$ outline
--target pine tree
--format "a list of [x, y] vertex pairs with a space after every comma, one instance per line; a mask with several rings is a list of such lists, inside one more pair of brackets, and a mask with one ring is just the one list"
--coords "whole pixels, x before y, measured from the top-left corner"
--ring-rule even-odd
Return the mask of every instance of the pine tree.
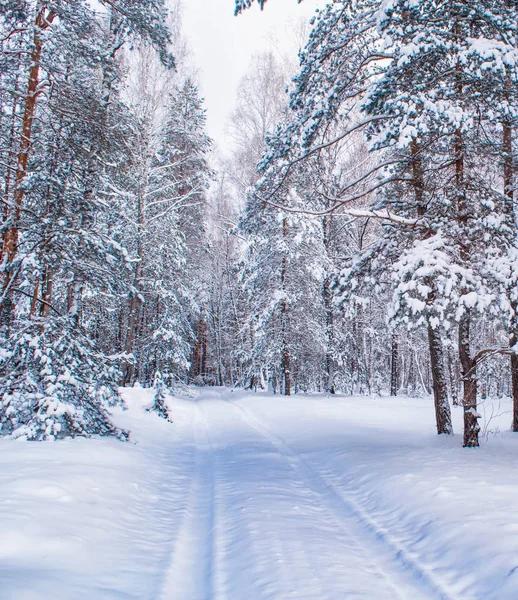
[[[251, 378], [259, 382], [263, 377], [263, 373], [267, 372], [274, 389], [288, 396], [293, 390], [308, 389], [320, 384], [324, 361], [326, 332], [322, 290], [325, 270], [323, 263], [325, 256], [321, 221], [264, 206], [259, 191], [264, 191], [259, 184], [255, 192], [251, 192], [241, 227], [248, 236], [249, 242], [244, 274], [244, 285], [251, 303], [251, 321], [249, 326], [253, 329], [254, 343], [252, 347]], [[305, 189], [302, 179], [298, 185], [294, 182], [288, 196], [282, 200], [283, 206], [293, 209], [304, 204], [298, 193]]]
[[[443, 319], [454, 313], [459, 332], [458, 345], [463, 374], [464, 400], [464, 446], [478, 446], [477, 384], [476, 379], [477, 359], [487, 351], [474, 352], [472, 334], [476, 308], [486, 311], [492, 295], [484, 287], [484, 273], [479, 270], [479, 265], [483, 265], [490, 222], [502, 214], [502, 204], [486, 170], [481, 168], [479, 134], [481, 128], [490, 126], [491, 118], [485, 119], [479, 115], [489, 115], [498, 98], [499, 68], [490, 68], [488, 58], [499, 62], [504, 75], [515, 48], [509, 42], [515, 39], [515, 21], [506, 2], [492, 2], [485, 6], [474, 6], [455, 1], [439, 7], [423, 1], [410, 6], [407, 2], [391, 2], [385, 9], [385, 16], [381, 23], [382, 32], [394, 59], [384, 78], [383, 85], [377, 85], [367, 106], [367, 112], [391, 114], [390, 121], [378, 123], [377, 128], [382, 134], [382, 146], [410, 147], [414, 164], [422, 165], [428, 155], [433, 160], [434, 188], [440, 190], [443, 202], [433, 202], [441, 209], [434, 215], [422, 214], [430, 224], [437, 250], [442, 252], [450, 279], [447, 294], [435, 287], [436, 275], [423, 280], [433, 298], [434, 304], [443, 304]], [[416, 175], [414, 166], [414, 181], [418, 182], [429, 176], [425, 170]]]
[[171, 90], [158, 127], [153, 126], [151, 115], [147, 115], [135, 128], [136, 134], [131, 147], [132, 160], [127, 178], [124, 183], [126, 190], [116, 188], [121, 200], [121, 210], [129, 211], [131, 216], [120, 241], [133, 254], [131, 284], [126, 307], [121, 315], [124, 323], [122, 330], [123, 349], [128, 359], [125, 365], [123, 383], [127, 385], [139, 380], [142, 384], [150, 384], [155, 371], [183, 379], [188, 368], [196, 318], [199, 311], [198, 303], [194, 300], [196, 278], [194, 274], [200, 265], [201, 241], [204, 236], [203, 221], [205, 194], [211, 173], [205, 158], [211, 143], [205, 132], [205, 115], [196, 87], [188, 80]]
[[161, 373], [158, 370], [155, 374], [153, 383], [154, 397], [151, 406], [146, 409], [149, 412], [155, 412], [162, 418], [172, 423], [166, 401], [167, 393], [167, 388], [164, 383]]
[[[386, 236], [355, 267], [378, 261], [378, 278], [392, 269], [396, 307], [392, 317], [427, 327], [439, 433], [451, 431], [441, 339], [451, 327], [458, 327], [458, 346], [464, 386], [465, 446], [477, 446], [476, 367], [490, 349], [473, 350], [473, 329], [481, 311], [498, 310], [492, 302], [494, 291], [488, 287], [492, 269], [485, 259], [488, 250], [487, 241], [502, 213], [502, 194], [492, 186], [493, 173], [485, 159], [480, 130], [502, 128], [504, 194], [512, 205], [511, 161], [512, 145], [510, 97], [515, 63], [515, 5], [507, 2], [468, 3], [463, 1], [436, 4], [426, 0], [352, 3], [336, 0], [317, 16], [291, 96], [292, 117], [269, 140], [262, 166], [272, 189], [279, 193], [294, 170], [317, 153], [364, 131], [375, 159], [335, 195], [333, 209], [352, 216], [366, 216], [383, 219]], [[363, 199], [373, 202], [368, 211], [357, 210], [354, 204]], [[327, 133], [333, 128], [342, 127], [333, 138]], [[239, 11], [251, 3], [238, 5]]]
[[4, 135], [2, 151], [8, 160], [1, 165], [5, 197], [2, 231], [2, 265], [0, 390], [2, 394], [0, 417], [3, 433], [36, 439], [95, 434], [125, 435], [111, 424], [104, 406], [117, 400], [117, 364], [102, 352], [85, 328], [91, 318], [87, 299], [97, 294], [111, 299], [124, 273], [124, 252], [111, 233], [111, 207], [101, 197], [106, 166], [117, 162], [121, 156], [120, 123], [126, 120], [126, 112], [117, 95], [116, 52], [127, 39], [141, 37], [159, 49], [165, 62], [171, 63], [167, 48], [168, 36], [163, 5], [159, 0], [144, 3], [124, 2], [107, 4], [107, 12], [97, 15], [88, 2], [35, 1], [26, 3], [22, 11], [10, 7], [2, 16], [2, 38], [8, 59], [5, 77], [11, 97], [11, 126]]

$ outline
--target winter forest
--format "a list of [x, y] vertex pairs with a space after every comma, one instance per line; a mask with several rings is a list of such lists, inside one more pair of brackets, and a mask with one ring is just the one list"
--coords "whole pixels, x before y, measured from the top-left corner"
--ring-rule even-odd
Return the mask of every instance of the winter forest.
[[[476, 584], [438, 564], [448, 558], [420, 511], [435, 494], [398, 514], [380, 508], [391, 493], [363, 490], [362, 468], [415, 500], [408, 476], [396, 487], [392, 440], [410, 440], [406, 459], [423, 444], [441, 455], [433, 468], [422, 455], [424, 485], [457, 466], [465, 478], [477, 462], [485, 479], [496, 463], [517, 466], [513, 432], [518, 432], [518, 1], [510, 0], [327, 0], [293, 32], [300, 54], [256, 53], [238, 87], [227, 130], [231, 142], [224, 151], [208, 133], [206, 108], [195, 62], [183, 30], [181, 2], [167, 0], [0, 0], [0, 438], [2, 456], [37, 465], [45, 474], [66, 446], [78, 465], [90, 451], [98, 468], [113, 452], [115, 473], [127, 468], [121, 453], [156, 452], [141, 471], [156, 469], [181, 488], [190, 450], [194, 475], [185, 500], [195, 516], [180, 511], [177, 545], [157, 591], [116, 596], [109, 578], [87, 595], [41, 591], [30, 598], [175, 598], [185, 600], [344, 599], [344, 588], [306, 587], [308, 595], [294, 592], [310, 564], [300, 557], [289, 584], [288, 570], [263, 589], [225, 563], [225, 547], [261, 549], [251, 524], [241, 537], [216, 522], [219, 513], [236, 525], [243, 515], [224, 511], [218, 486], [268, 471], [281, 483], [292, 468], [347, 535], [363, 540], [346, 573], [327, 562], [328, 583], [364, 570], [364, 555], [376, 555], [378, 590], [358, 588], [351, 598], [395, 598], [381, 580], [387, 574], [402, 598], [512, 599], [518, 597], [513, 564], [494, 563]], [[335, 461], [350, 447], [349, 471], [333, 463], [357, 494], [346, 501], [317, 447], [317, 431], [336, 445]], [[288, 0], [225, 0], [236, 21]], [[168, 513], [182, 502], [170, 495], [158, 514], [152, 542], [163, 547]], [[504, 458], [461, 449], [479, 447], [502, 427]], [[57, 491], [75, 472], [71, 465], [60, 483], [40, 487], [43, 505], [62, 499]], [[0, 484], [17, 503], [21, 488], [12, 486], [8, 468]], [[497, 515], [516, 503], [503, 493], [494, 500]], [[425, 551], [407, 544], [405, 531], [428, 540]], [[285, 463], [263, 463], [274, 449]], [[328, 552], [338, 561], [345, 538]], [[19, 581], [6, 598], [23, 598]], [[214, 504], [199, 492], [209, 482]], [[338, 443], [339, 431], [350, 436], [350, 445]], [[439, 518], [456, 520], [448, 505]], [[118, 503], [116, 491], [106, 483], [108, 497]], [[236, 506], [246, 503], [230, 485]], [[13, 439], [53, 444], [10, 444]], [[432, 488], [441, 497], [449, 482]]]
[[[333, 1], [316, 15], [292, 83], [288, 76], [297, 64], [281, 64], [273, 54], [256, 56], [240, 86], [231, 124], [233, 153], [222, 162], [212, 158], [202, 99], [186, 63], [178, 6], [167, 12], [162, 0], [89, 3], [2, 1], [0, 178], [3, 198], [0, 385], [2, 434], [44, 439], [95, 433], [125, 435], [111, 425], [105, 407], [118, 402], [118, 385], [168, 388], [188, 384], [267, 388], [284, 395], [315, 391], [352, 394], [434, 394], [438, 434], [451, 432], [450, 402], [464, 406], [464, 446], [478, 446], [477, 397], [513, 395], [513, 430], [518, 430], [517, 296], [514, 130], [518, 116], [517, 18], [515, 2]], [[237, 13], [249, 5], [237, 2]]]

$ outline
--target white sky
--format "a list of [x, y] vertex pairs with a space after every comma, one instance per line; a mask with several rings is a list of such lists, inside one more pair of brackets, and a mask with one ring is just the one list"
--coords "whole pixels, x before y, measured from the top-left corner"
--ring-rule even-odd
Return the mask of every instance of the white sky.
[[252, 55], [269, 50], [284, 52], [291, 51], [295, 56], [298, 49], [290, 32], [294, 24], [303, 16], [308, 21], [316, 7], [324, 5], [324, 0], [305, 0], [299, 5], [296, 0], [268, 0], [263, 12], [256, 5], [235, 18], [234, 13], [234, 0], [183, 0], [183, 30], [194, 56], [193, 61], [199, 69], [200, 90], [205, 99], [207, 111], [209, 133], [219, 146], [224, 148], [227, 141], [224, 135], [225, 125], [234, 106], [237, 85], [249, 66]]

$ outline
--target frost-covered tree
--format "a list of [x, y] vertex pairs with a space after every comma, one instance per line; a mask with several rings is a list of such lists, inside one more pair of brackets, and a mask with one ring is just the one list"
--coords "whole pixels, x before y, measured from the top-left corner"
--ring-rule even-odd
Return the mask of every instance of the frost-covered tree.
[[35, 1], [22, 4], [4, 3], [1, 19], [2, 55], [2, 155], [1, 176], [4, 199], [4, 216], [1, 228], [2, 238], [1, 339], [0, 388], [1, 394], [0, 417], [3, 433], [40, 439], [97, 433], [122, 435], [110, 422], [104, 404], [117, 400], [117, 368], [113, 358], [101, 352], [89, 328], [88, 298], [96, 295], [112, 298], [124, 276], [124, 254], [111, 229], [112, 206], [100, 196], [107, 167], [121, 161], [122, 145], [121, 135], [128, 115], [117, 93], [117, 51], [127, 39], [142, 38], [153, 44], [171, 66], [164, 7], [160, 1], [106, 3], [105, 11], [97, 14], [88, 2]]
[[[515, 113], [512, 100], [515, 63], [516, 7], [514, 2], [467, 3], [462, 1], [442, 3], [403, 0], [350, 2], [335, 0], [317, 16], [291, 92], [291, 118], [270, 137], [262, 165], [271, 188], [278, 195], [294, 171], [326, 149], [364, 132], [373, 157], [333, 196], [328, 210], [355, 217], [381, 219], [383, 235], [342, 279], [342, 286], [351, 286], [360, 270], [394, 291], [393, 322], [423, 324], [428, 334], [439, 433], [451, 431], [443, 341], [452, 329], [458, 329], [458, 347], [464, 391], [465, 446], [477, 446], [476, 367], [487, 354], [508, 349], [474, 348], [472, 332], [483, 312], [496, 311], [494, 277], [498, 275], [486, 259], [489, 238], [499, 229], [498, 239], [506, 238], [504, 218], [513, 202], [512, 181], [512, 123]], [[501, 143], [497, 144], [503, 174], [496, 174], [490, 158], [488, 135], [497, 136], [501, 130]], [[493, 246], [490, 256], [503, 256], [505, 246], [513, 252], [512, 235], [497, 251]], [[512, 281], [502, 273], [499, 280], [512, 289]], [[237, 3], [237, 12], [249, 6], [251, 2]]]
[[247, 189], [258, 180], [257, 165], [262, 155], [266, 137], [275, 127], [282, 117], [286, 103], [286, 84], [288, 77], [283, 67], [272, 53], [263, 53], [253, 57], [247, 72], [240, 81], [237, 91], [236, 104], [229, 119], [228, 132], [231, 143], [229, 156], [223, 166], [235, 188], [236, 199], [243, 206]]
[[[472, 335], [477, 310], [482, 313], [492, 306], [493, 295], [487, 284], [487, 273], [482, 268], [493, 223], [509, 212], [502, 197], [510, 198], [494, 187], [494, 175], [481, 150], [480, 133], [499, 121], [500, 127], [510, 111], [505, 107], [493, 117], [492, 108], [501, 98], [502, 81], [515, 67], [516, 14], [507, 2], [491, 2], [483, 6], [458, 2], [436, 5], [424, 1], [411, 4], [402, 1], [385, 4], [380, 26], [384, 47], [394, 57], [381, 81], [374, 84], [365, 108], [368, 114], [384, 114], [391, 117], [372, 126], [374, 148], [399, 148], [410, 156], [413, 168], [411, 174], [418, 191], [423, 190], [426, 208], [421, 210], [424, 223], [430, 230], [422, 242], [415, 242], [407, 265], [411, 268], [400, 274], [398, 290], [403, 290], [407, 301], [430, 303], [434, 310], [440, 310], [431, 326], [454, 321], [458, 326], [458, 345], [464, 389], [464, 446], [478, 446], [477, 382], [476, 373], [478, 360], [489, 350], [483, 348], [475, 352]], [[411, 308], [412, 312], [423, 314], [415, 303]], [[427, 194], [427, 188], [434, 191], [433, 197]]]
[[184, 377], [188, 369], [196, 315], [199, 310], [196, 300], [196, 279], [193, 275], [199, 265], [198, 256], [203, 245], [204, 199], [211, 172], [205, 159], [211, 143], [205, 132], [205, 114], [196, 87], [189, 79], [171, 89], [157, 126], [153, 122], [154, 115], [146, 112], [135, 126], [135, 135], [128, 139], [128, 153], [132, 156], [121, 187], [112, 184], [112, 191], [119, 199], [121, 211], [125, 213], [125, 225], [121, 231], [121, 242], [131, 255], [131, 285], [126, 306], [120, 308], [122, 346], [127, 357], [123, 382], [130, 385], [137, 379], [143, 384], [150, 384], [157, 369], [165, 376]]
[[[276, 391], [290, 396], [293, 389], [311, 389], [323, 373], [325, 341], [325, 322], [322, 296], [324, 248], [321, 222], [300, 215], [288, 214], [273, 208], [264, 208], [260, 197], [251, 192], [241, 227], [248, 236], [247, 256], [244, 271], [244, 284], [250, 303], [250, 327], [253, 337], [251, 352], [251, 379], [255, 382], [268, 381]], [[294, 186], [285, 200], [286, 207], [294, 208], [302, 204]]]

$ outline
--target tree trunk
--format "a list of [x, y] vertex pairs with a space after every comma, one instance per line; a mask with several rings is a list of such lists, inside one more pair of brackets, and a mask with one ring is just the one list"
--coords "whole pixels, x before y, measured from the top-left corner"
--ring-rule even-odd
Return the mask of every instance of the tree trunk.
[[452, 404], [455, 406], [460, 406], [461, 404], [458, 397], [458, 370], [456, 362], [454, 364], [454, 358], [453, 354], [448, 347], [447, 355], [446, 360], [447, 358], [449, 380], [451, 399], [452, 397]]
[[358, 360], [359, 346], [357, 342], [358, 336], [357, 332], [358, 328], [357, 321], [358, 316], [357, 314], [357, 310], [355, 307], [354, 313], [352, 319], [351, 327], [352, 339], [350, 358], [350, 387], [349, 391], [350, 395], [354, 395], [356, 392], [356, 382], [358, 378], [358, 373], [359, 369], [358, 364]]
[[39, 277], [38, 277], [35, 282], [33, 295], [30, 307], [30, 318], [33, 318], [36, 314], [37, 309], [39, 301], [40, 301], [39, 295], [41, 282]]
[[[137, 262], [134, 280], [134, 288], [130, 295], [128, 305], [128, 319], [124, 347], [125, 352], [128, 356], [133, 354], [141, 302], [140, 300], [138, 283], [140, 279], [141, 262]], [[123, 376], [122, 385], [127, 386], [133, 383], [135, 367], [134, 360], [126, 359], [123, 369]]]
[[282, 368], [284, 388], [284, 395], [289, 396], [291, 395], [291, 383], [290, 360], [290, 355], [289, 350], [286, 345], [283, 349], [282, 362]]
[[202, 316], [198, 323], [196, 335], [196, 342], [193, 353], [193, 358], [190, 373], [191, 379], [202, 378], [206, 375], [207, 367], [208, 335], [208, 325]]
[[391, 386], [390, 395], [396, 397], [398, 392], [399, 372], [399, 343], [397, 334], [394, 332], [392, 333], [391, 348]]
[[[515, 353], [511, 355], [510, 359], [511, 367], [511, 377], [512, 389], [513, 405], [512, 428], [512, 432], [518, 432], [518, 355]], [[518, 341], [514, 333], [510, 338], [511, 347], [515, 346]]]
[[[331, 278], [327, 275], [324, 280], [322, 291], [323, 293], [323, 301], [326, 323], [326, 351], [325, 356], [326, 372], [325, 391], [330, 394], [335, 394], [335, 386], [334, 382], [335, 374], [335, 366], [332, 352], [334, 336], [334, 316], [332, 300], [331, 283]], [[326, 252], [329, 256], [331, 243], [330, 236], [330, 221], [331, 217], [327, 216], [323, 218], [323, 241]]]
[[406, 391], [406, 395], [415, 395], [416, 391], [416, 377], [415, 358], [415, 354], [412, 346], [409, 353], [408, 368]]
[[[503, 125], [502, 139], [503, 161], [503, 177], [505, 204], [504, 210], [509, 226], [514, 230], [515, 226], [514, 205], [514, 179], [512, 133], [512, 122], [508, 120], [504, 120]], [[515, 353], [510, 355], [511, 380], [513, 404], [512, 429], [513, 432], [518, 432], [518, 355]], [[509, 328], [509, 344], [510, 348], [514, 348], [518, 341], [518, 302], [510, 297], [511, 311], [512, 313]], [[509, 290], [511, 297], [514, 292], [514, 289]], [[508, 84], [510, 87], [510, 82], [508, 79]]]
[[335, 394], [335, 386], [334, 382], [335, 374], [335, 368], [332, 350], [334, 335], [334, 318], [332, 302], [331, 283], [330, 279], [326, 278], [323, 285], [323, 292], [324, 306], [326, 321], [326, 351], [325, 355], [326, 371], [325, 391], [330, 394]]
[[14, 309], [14, 301], [12, 295], [12, 288], [17, 275], [14, 266], [18, 251], [19, 221], [25, 197], [23, 182], [26, 176], [29, 157], [32, 146], [32, 130], [35, 117], [40, 77], [40, 65], [43, 43], [41, 34], [52, 22], [55, 18], [55, 12], [47, 10], [47, 3], [42, 1], [37, 4], [34, 26], [33, 44], [30, 56], [31, 62], [26, 93], [24, 100], [25, 104], [22, 118], [20, 144], [17, 155], [15, 181], [13, 196], [13, 205], [9, 212], [10, 225], [4, 230], [2, 237], [2, 245], [0, 253], [0, 262], [6, 261], [8, 266], [5, 275], [2, 288], [3, 295], [2, 320], [8, 326], [11, 319], [11, 314]]
[[[18, 108], [20, 92], [19, 87], [19, 73], [17, 73], [14, 85], [14, 92], [12, 102], [11, 126], [10, 126], [8, 147], [4, 193], [5, 204], [4, 205], [4, 223], [8, 221], [10, 209], [8, 202], [11, 194], [12, 173], [16, 170], [17, 134], [18, 112]], [[0, 263], [3, 258], [3, 248], [0, 246]], [[19, 61], [18, 65], [18, 71], [21, 65]]]
[[205, 320], [201, 319], [201, 326], [202, 328], [200, 333], [201, 337], [201, 357], [200, 366], [202, 378], [207, 374], [208, 352], [208, 326]]
[[[427, 332], [431, 366], [436, 421], [438, 434], [452, 434], [453, 432], [448, 394], [447, 381], [442, 351], [441, 333], [428, 324]], [[411, 144], [414, 194], [416, 202], [416, 211], [419, 218], [426, 214], [424, 171], [418, 142], [414, 140]], [[435, 297], [433, 290], [428, 298], [428, 303], [433, 303]], [[432, 291], [435, 283], [430, 279], [427, 283]]]
[[47, 319], [50, 313], [50, 308], [52, 303], [53, 293], [53, 270], [51, 266], [47, 265], [44, 270], [42, 280], [42, 301], [40, 307], [40, 316]]
[[446, 374], [444, 369], [443, 350], [442, 342], [439, 332], [428, 325], [428, 336], [431, 365], [435, 410], [437, 430], [437, 434], [453, 434], [451, 415], [451, 411], [448, 399]]
[[67, 285], [67, 311], [69, 316], [73, 317], [77, 317], [79, 312], [80, 297], [82, 288], [81, 282], [74, 276], [73, 280]]
[[[133, 354], [141, 315], [141, 308], [142, 304], [141, 293], [141, 279], [143, 274], [145, 253], [144, 249], [145, 211], [145, 196], [147, 189], [145, 185], [138, 190], [137, 199], [137, 255], [138, 261], [136, 264], [132, 290], [129, 297], [128, 310], [128, 321], [125, 342], [125, 352], [128, 356]], [[129, 385], [133, 384], [135, 375], [135, 360], [126, 360], [123, 370], [123, 386]], [[140, 173], [140, 181], [144, 181], [144, 177]]]
[[[479, 416], [477, 410], [477, 392], [476, 365], [471, 356], [470, 340], [471, 318], [468, 310], [459, 321], [459, 357], [462, 370], [464, 423], [464, 447], [479, 447], [478, 435], [480, 430], [478, 422]], [[466, 264], [470, 263], [469, 236], [467, 229], [469, 212], [464, 187], [464, 146], [462, 134], [459, 130], [456, 134], [455, 149], [456, 162], [457, 212], [457, 219], [461, 236], [459, 240], [461, 261]]]
[[459, 355], [462, 368], [463, 386], [464, 433], [464, 447], [479, 447], [478, 434], [480, 430], [478, 422], [479, 416], [477, 410], [477, 392], [476, 365], [471, 358], [470, 349], [470, 320], [469, 315], [463, 317], [459, 324]]
[[[478, 422], [479, 416], [477, 410], [477, 393], [476, 364], [471, 355], [471, 317], [468, 310], [460, 319], [458, 332], [459, 344], [459, 356], [462, 372], [463, 392], [464, 430], [464, 447], [479, 447], [479, 442], [478, 436], [480, 429]], [[468, 227], [470, 208], [466, 195], [464, 154], [465, 150], [464, 140], [462, 131], [458, 129], [454, 136], [455, 174], [455, 178], [457, 209], [458, 241], [461, 263], [469, 265], [471, 261], [470, 233]], [[457, 60], [456, 69], [456, 90], [458, 98], [461, 99], [464, 91], [462, 77], [463, 68], [461, 62]], [[456, 36], [460, 35], [459, 23], [455, 23], [454, 30]]]
[[[290, 355], [289, 346], [287, 338], [288, 332], [288, 304], [285, 298], [283, 299], [281, 311], [282, 356], [281, 367], [283, 386], [283, 393], [287, 396], [291, 395], [291, 383], [290, 360]], [[287, 271], [287, 257], [285, 254], [282, 259], [281, 276], [281, 289], [285, 291]], [[283, 220], [283, 236], [285, 239], [288, 235], [288, 222], [286, 216]]]

